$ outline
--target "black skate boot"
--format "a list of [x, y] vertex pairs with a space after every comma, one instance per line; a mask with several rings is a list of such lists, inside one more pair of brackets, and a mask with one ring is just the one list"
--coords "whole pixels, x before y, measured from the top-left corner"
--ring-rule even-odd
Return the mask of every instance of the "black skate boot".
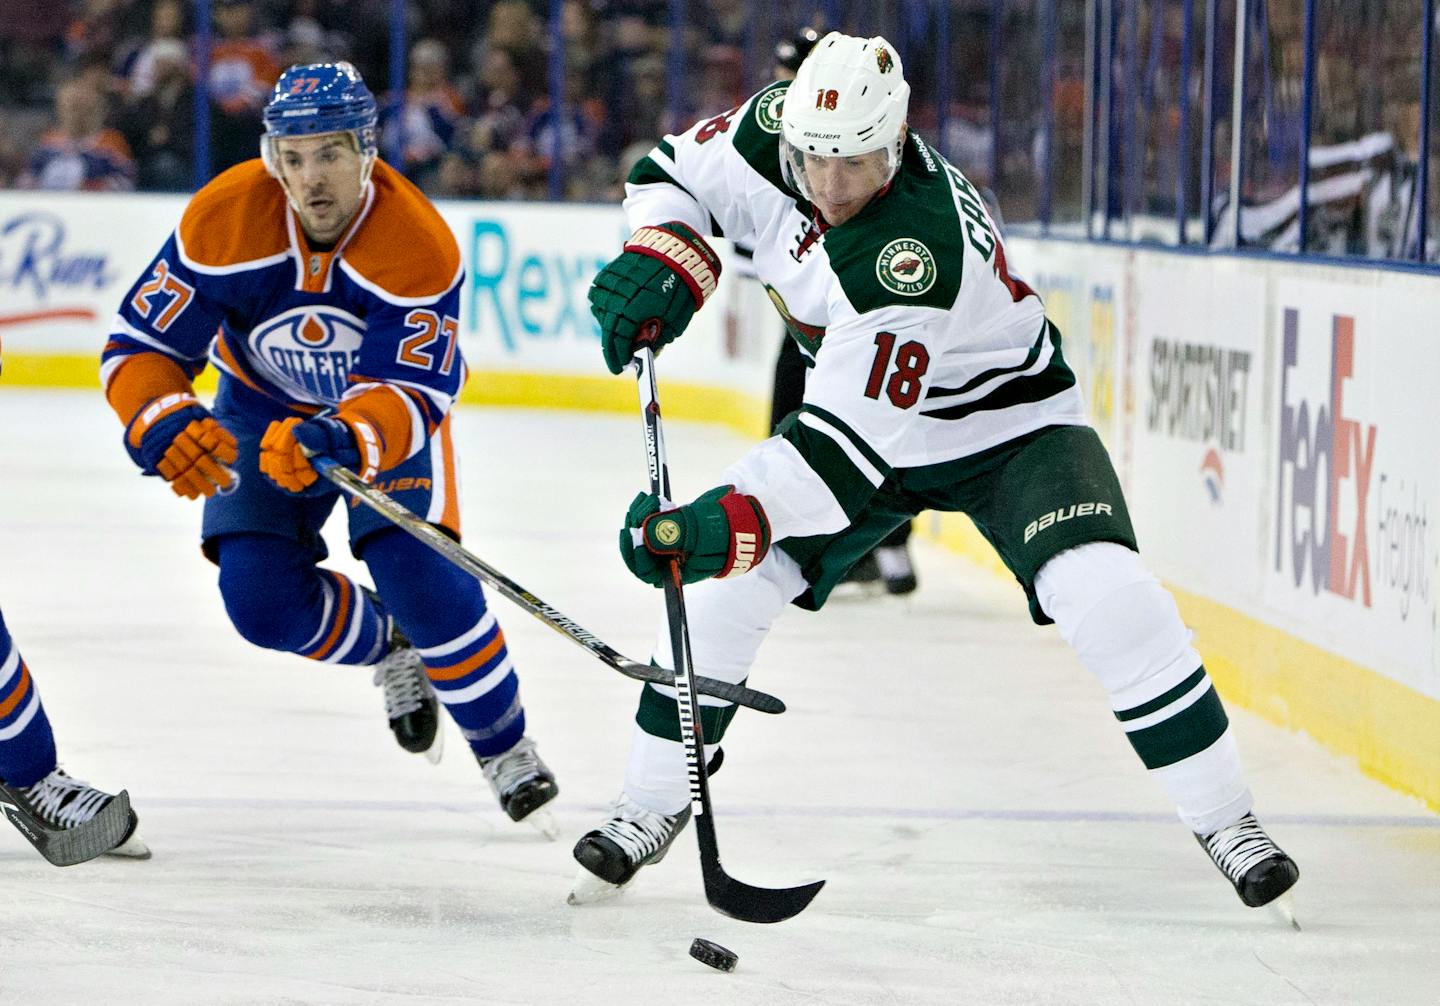
[[433, 764], [438, 764], [443, 752], [444, 733], [439, 724], [438, 703], [421, 658], [415, 649], [397, 630], [392, 637], [391, 649], [384, 658], [375, 665], [374, 684], [382, 686], [389, 725], [398, 744], [407, 752], [422, 754]]
[[1281, 915], [1298, 929], [1287, 899], [1282, 903], [1276, 902], [1297, 883], [1299, 872], [1297, 864], [1271, 840], [1252, 814], [1247, 813], [1241, 820], [1208, 836], [1195, 835], [1197, 840], [1220, 870], [1232, 883], [1241, 900], [1249, 907], [1260, 907], [1276, 903]]
[[140, 859], [149, 859], [152, 853], [137, 834], [138, 817], [129, 805], [128, 794], [113, 795], [70, 777], [62, 769], [57, 768], [29, 787], [15, 788], [0, 782], [0, 801], [13, 801], [16, 809], [4, 808], [7, 818], [30, 837], [24, 815], [54, 832], [32, 840], [47, 859], [56, 865], [73, 865], [104, 854]]
[[534, 740], [523, 736], [511, 749], [499, 755], [477, 759], [501, 806], [513, 821], [527, 821], [552, 840], [556, 833], [550, 814], [539, 810], [558, 795], [558, 787], [553, 774], [538, 755]]
[[894, 595], [906, 595], [916, 590], [918, 582], [907, 544], [901, 544], [894, 546], [881, 545], [874, 549], [872, 554], [887, 593]]
[[615, 896], [631, 881], [643, 866], [660, 862], [691, 817], [689, 805], [675, 815], [667, 815], [644, 809], [622, 793], [615, 806], [613, 816], [599, 828], [586, 833], [575, 846], [573, 856], [582, 865], [567, 901], [573, 905], [594, 903]]

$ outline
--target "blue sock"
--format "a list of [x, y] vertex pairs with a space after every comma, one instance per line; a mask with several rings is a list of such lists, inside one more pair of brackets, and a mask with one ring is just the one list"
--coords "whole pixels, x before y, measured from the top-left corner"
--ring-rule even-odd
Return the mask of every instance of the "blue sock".
[[437, 694], [477, 755], [486, 758], [509, 750], [525, 733], [525, 717], [516, 676], [502, 632], [476, 579], [397, 529], [380, 532], [365, 541], [364, 557], [382, 598], [402, 630], [419, 651]]
[[57, 754], [51, 727], [28, 669], [10, 635], [0, 613], [0, 779], [17, 788], [33, 785], [57, 767]]

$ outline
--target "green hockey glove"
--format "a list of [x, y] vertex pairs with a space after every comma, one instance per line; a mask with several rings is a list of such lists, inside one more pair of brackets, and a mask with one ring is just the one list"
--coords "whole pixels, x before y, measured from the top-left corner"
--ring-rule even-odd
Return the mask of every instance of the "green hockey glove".
[[722, 268], [719, 258], [703, 239], [684, 223], [674, 222], [639, 228], [627, 241], [622, 254], [601, 269], [588, 292], [591, 309], [600, 327], [602, 348], [607, 368], [617, 376], [625, 369], [641, 341], [649, 342], [656, 352], [678, 336], [715, 289]]
[[660, 587], [667, 576], [671, 558], [679, 561], [683, 583], [743, 574], [763, 560], [771, 543], [770, 527], [762, 505], [754, 497], [737, 493], [731, 484], [710, 490], [688, 505], [660, 512], [658, 496], [642, 492], [632, 501], [620, 537], [620, 551], [627, 566], [638, 579]]

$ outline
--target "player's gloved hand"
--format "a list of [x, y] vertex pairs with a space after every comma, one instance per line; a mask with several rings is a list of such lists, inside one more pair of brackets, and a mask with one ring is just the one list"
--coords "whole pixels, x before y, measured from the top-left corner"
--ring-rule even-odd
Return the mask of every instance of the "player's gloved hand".
[[643, 492], [632, 501], [620, 537], [620, 551], [627, 566], [636, 577], [657, 587], [669, 576], [669, 560], [679, 559], [683, 583], [744, 574], [766, 556], [771, 540], [769, 523], [761, 503], [752, 496], [737, 493], [731, 484], [710, 490], [690, 504], [661, 512], [659, 497]]
[[656, 352], [683, 332], [696, 311], [714, 291], [721, 271], [721, 261], [704, 239], [684, 223], [674, 222], [638, 228], [627, 241], [622, 254], [602, 268], [593, 281], [588, 295], [592, 312], [600, 326], [602, 349], [608, 370], [619, 375], [629, 363], [649, 322], [653, 348]]
[[258, 459], [259, 470], [283, 490], [307, 496], [319, 495], [330, 490], [330, 482], [322, 480], [310, 461], [310, 454], [325, 456], [369, 480], [375, 476], [379, 453], [373, 434], [369, 439], [369, 447], [363, 459], [359, 439], [364, 433], [357, 428], [362, 424], [353, 424], [331, 417], [304, 420], [291, 417], [271, 423], [262, 437]]
[[124, 442], [131, 457], [146, 475], [159, 475], [167, 480], [176, 494], [193, 499], [230, 491], [238, 484], [239, 476], [231, 467], [238, 458], [237, 441], [191, 393], [175, 393], [151, 399], [133, 418], [125, 431]]

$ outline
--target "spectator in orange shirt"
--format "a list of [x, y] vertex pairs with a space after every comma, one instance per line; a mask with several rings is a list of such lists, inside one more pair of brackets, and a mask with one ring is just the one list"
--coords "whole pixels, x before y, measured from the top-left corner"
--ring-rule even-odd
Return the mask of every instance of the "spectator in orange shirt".
[[129, 146], [118, 131], [105, 127], [106, 110], [104, 95], [83, 79], [70, 79], [57, 88], [55, 100], [57, 127], [46, 133], [30, 158], [28, 166], [17, 181], [19, 188], [78, 191], [134, 190], [136, 169]]
[[218, 37], [212, 47], [209, 79], [212, 102], [230, 116], [258, 112], [267, 99], [280, 71], [272, 46], [255, 32], [254, 3], [250, 0], [217, 0], [214, 9], [214, 22]]

